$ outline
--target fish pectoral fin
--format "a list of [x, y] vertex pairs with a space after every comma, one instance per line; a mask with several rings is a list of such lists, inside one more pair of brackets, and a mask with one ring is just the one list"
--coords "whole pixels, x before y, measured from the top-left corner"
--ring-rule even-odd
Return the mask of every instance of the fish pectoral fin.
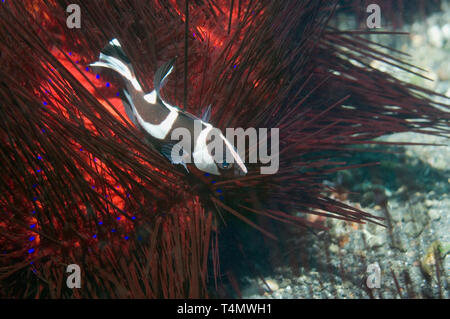
[[172, 72], [175, 63], [176, 57], [167, 62], [159, 67], [154, 76], [154, 88], [158, 97], [160, 94], [160, 89], [165, 85], [168, 75]]
[[211, 114], [211, 104], [209, 104], [204, 112], [202, 116], [202, 121], [205, 122], [209, 122]]
[[133, 102], [130, 95], [127, 90], [122, 90], [123, 94], [121, 95], [121, 99], [125, 109], [125, 111], [128, 117], [132, 122], [136, 127], [137, 125], [137, 121], [134, 114], [133, 109]]
[[189, 174], [190, 173], [187, 167], [185, 162], [182, 162], [179, 164], [183, 165], [183, 166], [186, 170]]
[[[164, 144], [161, 148], [161, 153], [173, 164], [178, 164], [183, 165], [183, 166], [187, 171], [189, 174], [189, 171], [186, 164], [186, 158], [189, 154], [185, 151], [181, 145], [177, 144], [172, 144], [168, 143], [170, 144]], [[181, 153], [182, 155], [179, 154]]]
[[172, 164], [172, 159], [171, 155], [172, 149], [173, 144], [164, 144], [161, 148], [160, 152], [161, 152], [162, 156], [163, 155], [171, 161]]

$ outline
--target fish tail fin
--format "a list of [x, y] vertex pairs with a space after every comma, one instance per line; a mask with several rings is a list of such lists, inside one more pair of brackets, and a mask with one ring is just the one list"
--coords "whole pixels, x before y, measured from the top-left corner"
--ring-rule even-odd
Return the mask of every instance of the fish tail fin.
[[100, 67], [112, 69], [120, 74], [129, 81], [136, 84], [136, 77], [133, 68], [129, 59], [123, 50], [121, 45], [119, 41], [115, 38], [110, 40], [106, 46], [102, 50], [99, 56], [99, 60], [89, 65], [95, 67]]

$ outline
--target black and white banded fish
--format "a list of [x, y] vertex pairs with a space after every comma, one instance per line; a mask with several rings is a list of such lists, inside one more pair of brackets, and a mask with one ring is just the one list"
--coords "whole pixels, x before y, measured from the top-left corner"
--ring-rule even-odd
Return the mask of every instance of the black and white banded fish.
[[[160, 91], [166, 82], [167, 78], [174, 68], [175, 58], [164, 64], [156, 71], [154, 78], [154, 90], [148, 94], [144, 93], [131, 64], [117, 39], [112, 39], [101, 52], [98, 61], [90, 65], [94, 67], [101, 67], [111, 69], [118, 73], [124, 82], [123, 95], [123, 102], [127, 116], [135, 125], [146, 133], [157, 149], [174, 164], [183, 165], [189, 173], [187, 165], [192, 162], [199, 171], [216, 175], [230, 175], [230, 171], [236, 175], [243, 175], [247, 174], [247, 168], [236, 150], [220, 131], [208, 123], [211, 110], [209, 106], [201, 119], [166, 102], [160, 95]], [[171, 139], [171, 133], [178, 128], [184, 128], [190, 132], [192, 149], [185, 149]], [[214, 155], [208, 146], [213, 130], [219, 133], [219, 142], [223, 144], [223, 160], [216, 161]], [[232, 160], [227, 163], [225, 153], [231, 154]], [[233, 172], [229, 169], [234, 167]]]

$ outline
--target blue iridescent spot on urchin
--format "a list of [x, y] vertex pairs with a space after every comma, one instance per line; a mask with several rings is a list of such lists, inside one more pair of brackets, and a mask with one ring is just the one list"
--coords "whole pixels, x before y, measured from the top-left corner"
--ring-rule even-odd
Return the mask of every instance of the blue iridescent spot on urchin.
[[205, 173], [204, 176], [209, 177], [210, 175], [210, 173]]
[[72, 53], [71, 52], [68, 53], [71, 57]]
[[106, 87], [110, 87], [110, 83], [108, 81], [106, 84]]
[[49, 104], [45, 101], [43, 101], [43, 105], [45, 105], [45, 106]]
[[98, 75], [97, 73], [96, 78], [99, 79], [100, 77], [99, 73]]
[[28, 250], [28, 254], [29, 252], [30, 254], [34, 252], [35, 250], [36, 249], [32, 248]]
[[124, 239], [127, 240], [130, 238], [128, 236], [124, 236]]
[[31, 225], [30, 226], [31, 229], [36, 227], [36, 224], [33, 224]]
[[89, 71], [89, 67], [85, 67], [87, 68], [84, 70]]
[[131, 219], [134, 220], [137, 218], [134, 216], [132, 216]]
[[215, 190], [219, 193], [222, 193], [222, 190], [220, 189]]
[[40, 160], [43, 158], [40, 156], [36, 157]]
[[33, 236], [28, 239], [31, 241], [32, 241], [37, 237]]
[[120, 92], [117, 92], [116, 95], [117, 96], [119, 97], [120, 96]]
[[97, 224], [102, 225], [104, 223], [101, 221]]
[[96, 238], [97, 238], [97, 235], [95, 234], [91, 237]]
[[112, 229], [111, 232], [116, 232], [116, 229]]
[[213, 184], [215, 184], [217, 182], [214, 180], [210, 182]]
[[117, 220], [120, 220], [121, 219], [120, 215], [118, 218], [117, 216]]

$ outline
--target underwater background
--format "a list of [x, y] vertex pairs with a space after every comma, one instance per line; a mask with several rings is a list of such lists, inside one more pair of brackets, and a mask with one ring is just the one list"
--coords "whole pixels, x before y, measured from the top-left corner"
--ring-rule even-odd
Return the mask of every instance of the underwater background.
[[[417, 133], [398, 133], [381, 137], [378, 141], [423, 143], [431, 145], [377, 146], [373, 148], [387, 153], [360, 153], [353, 159], [354, 163], [363, 162], [380, 162], [376, 167], [353, 169], [339, 172], [323, 182], [340, 190], [331, 196], [378, 216], [386, 218], [387, 228], [371, 224], [359, 225], [328, 218], [326, 224], [331, 231], [317, 234], [308, 233], [295, 239], [308, 253], [303, 256], [299, 273], [294, 273], [288, 265], [280, 265], [275, 272], [264, 277], [268, 287], [260, 279], [247, 277], [248, 284], [242, 295], [248, 298], [449, 298], [450, 260], [450, 143], [448, 138]], [[450, 95], [450, 1], [445, 1], [426, 16], [411, 7], [402, 18], [408, 21], [396, 30], [410, 33], [406, 35], [367, 35], [368, 39], [408, 54], [406, 61], [427, 71], [428, 80], [373, 60], [375, 67], [405, 81], [419, 85], [444, 95], [437, 99], [445, 103]], [[355, 15], [344, 12], [337, 15], [330, 23], [340, 30], [355, 30], [362, 28]], [[378, 263], [381, 271], [380, 289], [367, 289], [368, 264]], [[439, 260], [435, 258], [435, 249]], [[390, 23], [383, 19], [385, 25]]]
[[[368, 29], [366, 6], [374, 1], [283, 1], [169, 0], [151, 1], [129, 0], [80, 2], [82, 28], [67, 29], [66, 23], [68, 0], [3, 1], [0, 5], [0, 156], [5, 175], [0, 182], [0, 298], [449, 298], [450, 248], [449, 192], [450, 186], [449, 109], [450, 87], [450, 1], [381, 1], [381, 29]], [[212, 105], [211, 123], [219, 127], [280, 127], [280, 170], [274, 175], [260, 176], [260, 163], [248, 165], [249, 175], [228, 180], [208, 174], [194, 175], [164, 159], [127, 116], [122, 105], [120, 81], [109, 73], [98, 73], [91, 66], [106, 43], [116, 37], [126, 51], [146, 92], [151, 92], [154, 72], [159, 66], [177, 55], [175, 69], [164, 89], [164, 96], [185, 111], [199, 116], [208, 104]], [[67, 265], [78, 264], [82, 270], [81, 289], [66, 288]], [[376, 288], [367, 281], [374, 278]]]

